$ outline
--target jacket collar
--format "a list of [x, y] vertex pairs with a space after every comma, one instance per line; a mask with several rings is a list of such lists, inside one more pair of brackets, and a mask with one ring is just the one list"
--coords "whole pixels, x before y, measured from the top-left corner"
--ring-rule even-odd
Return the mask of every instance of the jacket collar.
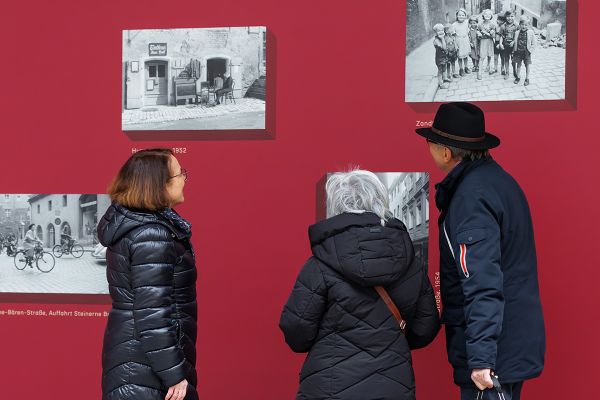
[[435, 200], [437, 208], [440, 210], [440, 216], [438, 220], [438, 224], [441, 224], [445, 218], [448, 209], [455, 192], [462, 181], [470, 172], [480, 166], [493, 161], [490, 155], [488, 157], [473, 161], [468, 159], [464, 159], [451, 170], [443, 180], [435, 185], [436, 191]]
[[142, 224], [147, 223], [157, 223], [162, 225], [169, 229], [174, 236], [179, 240], [182, 240], [191, 237], [191, 232], [185, 232], [177, 227], [165, 216], [164, 217], [160, 211], [155, 212], [144, 210], [133, 209], [127, 208], [118, 203], [114, 203], [115, 208], [120, 212], [126, 215], [127, 218], [137, 221]]

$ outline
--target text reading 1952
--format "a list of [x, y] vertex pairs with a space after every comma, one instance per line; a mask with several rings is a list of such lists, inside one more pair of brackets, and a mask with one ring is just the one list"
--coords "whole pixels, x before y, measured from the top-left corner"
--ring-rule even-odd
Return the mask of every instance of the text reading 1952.
[[[176, 154], [187, 154], [187, 148], [185, 147], [174, 147], [170, 149]], [[131, 150], [132, 154], [145, 149], [132, 147]]]

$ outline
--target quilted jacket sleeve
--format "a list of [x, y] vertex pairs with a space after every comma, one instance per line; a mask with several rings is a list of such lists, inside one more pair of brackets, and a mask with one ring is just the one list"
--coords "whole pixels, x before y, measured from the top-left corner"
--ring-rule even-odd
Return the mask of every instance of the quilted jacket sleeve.
[[423, 271], [423, 277], [419, 297], [416, 304], [416, 308], [414, 317], [407, 326], [406, 337], [411, 349], [415, 349], [425, 347], [434, 340], [440, 329], [440, 320], [433, 290], [426, 271]]
[[296, 281], [294, 287], [282, 312], [279, 326], [283, 332], [287, 343], [294, 352], [305, 352], [309, 351], [313, 344], [318, 333], [320, 322], [325, 311], [327, 300], [327, 287], [322, 273], [316, 261], [311, 258], [302, 268]]
[[460, 278], [464, 297], [464, 307], [466, 326], [465, 335], [469, 369], [484, 368], [495, 368], [497, 353], [497, 341], [501, 332], [504, 312], [503, 275], [501, 264], [501, 238], [500, 227], [496, 215], [498, 207], [481, 191], [474, 190], [469, 196], [462, 196], [456, 200], [459, 205], [453, 218], [450, 235], [452, 242], [453, 253]]
[[174, 266], [176, 262], [176, 254], [172, 237], [168, 229], [159, 225], [147, 225], [135, 237], [130, 246], [131, 274], [131, 284], [133, 292], [133, 305], [134, 327], [136, 335], [139, 339], [152, 369], [160, 378], [166, 387], [173, 386], [186, 378], [185, 356], [178, 344], [178, 331], [176, 323], [173, 317], [173, 294]]

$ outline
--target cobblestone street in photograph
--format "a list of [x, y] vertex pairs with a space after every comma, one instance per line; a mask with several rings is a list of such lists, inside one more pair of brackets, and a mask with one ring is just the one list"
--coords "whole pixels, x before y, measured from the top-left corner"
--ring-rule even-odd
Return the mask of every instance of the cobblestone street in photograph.
[[[457, 78], [448, 84], [448, 89], [439, 89], [437, 79], [437, 68], [434, 62], [435, 50], [432, 41], [427, 41], [407, 56], [407, 71], [411, 71], [412, 75], [406, 77], [406, 102], [419, 102], [478, 101], [521, 100], [557, 100], [565, 98], [565, 49], [556, 47], [538, 47], [532, 55], [532, 60], [529, 86], [524, 86], [525, 74], [525, 66], [521, 66], [521, 79], [519, 84], [514, 84], [511, 65], [509, 78], [505, 80], [500, 71], [500, 61], [497, 73], [491, 75], [487, 72], [482, 72], [482, 80], [477, 80], [477, 74], [472, 72], [461, 78]], [[469, 67], [472, 68], [472, 62], [469, 60]]]
[[438, 89], [434, 98], [434, 102], [463, 101], [525, 100], [557, 100], [565, 98], [565, 50], [561, 48], [550, 47], [546, 48], [538, 48], [533, 54], [529, 81], [529, 86], [524, 86], [525, 74], [525, 67], [521, 66], [521, 78], [518, 84], [514, 84], [513, 70], [511, 65], [508, 79], [501, 75], [500, 66], [495, 74], [491, 75], [487, 72], [482, 72], [482, 80], [477, 80], [477, 73], [470, 73], [461, 78], [455, 79], [450, 83], [448, 89]]
[[56, 258], [56, 264], [50, 272], [44, 273], [37, 269], [34, 262], [33, 268], [28, 266], [23, 270], [18, 270], [14, 263], [14, 257], [10, 257], [5, 254], [0, 254], [0, 292], [7, 293], [67, 293], [104, 294], [108, 293], [108, 287], [106, 281], [106, 264], [97, 262], [91, 255], [91, 251], [86, 251], [81, 258], [75, 258], [70, 255], [64, 255], [60, 258]]
[[[151, 106], [139, 109], [124, 110], [122, 118], [123, 130], [155, 130], [166, 129], [170, 130], [179, 129], [172, 124], [160, 125], [164, 123], [171, 123], [179, 121], [193, 120], [197, 123], [210, 125], [210, 129], [238, 129], [240, 124], [235, 120], [236, 116], [243, 117], [245, 121], [241, 128], [252, 129], [265, 129], [265, 101], [252, 98], [235, 99], [235, 104], [229, 102], [211, 107], [196, 105], [164, 106]], [[193, 125], [184, 129], [194, 129]]]

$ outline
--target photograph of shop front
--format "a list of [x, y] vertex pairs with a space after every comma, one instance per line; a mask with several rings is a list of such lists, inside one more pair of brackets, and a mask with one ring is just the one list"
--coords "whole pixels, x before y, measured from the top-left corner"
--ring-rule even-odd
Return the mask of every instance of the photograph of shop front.
[[104, 194], [0, 194], [0, 293], [48, 293], [71, 294], [107, 294], [105, 250], [97, 241], [96, 228], [98, 217], [103, 215], [110, 205], [110, 197]]
[[427, 268], [428, 262], [429, 213], [429, 174], [425, 172], [393, 172], [389, 173], [374, 173], [377, 177], [386, 187], [388, 191], [389, 201], [389, 208], [394, 217], [398, 219], [404, 223], [407, 229], [413, 243], [415, 254], [415, 259], [418, 264]]
[[266, 71], [266, 58], [267, 44], [265, 27], [229, 27], [223, 28], [123, 30], [122, 50], [122, 91], [122, 127], [123, 131], [142, 130], [222, 130], [265, 129]]
[[532, 100], [565, 100], [566, 24], [567, 0], [407, 0], [405, 102], [491, 101]]

